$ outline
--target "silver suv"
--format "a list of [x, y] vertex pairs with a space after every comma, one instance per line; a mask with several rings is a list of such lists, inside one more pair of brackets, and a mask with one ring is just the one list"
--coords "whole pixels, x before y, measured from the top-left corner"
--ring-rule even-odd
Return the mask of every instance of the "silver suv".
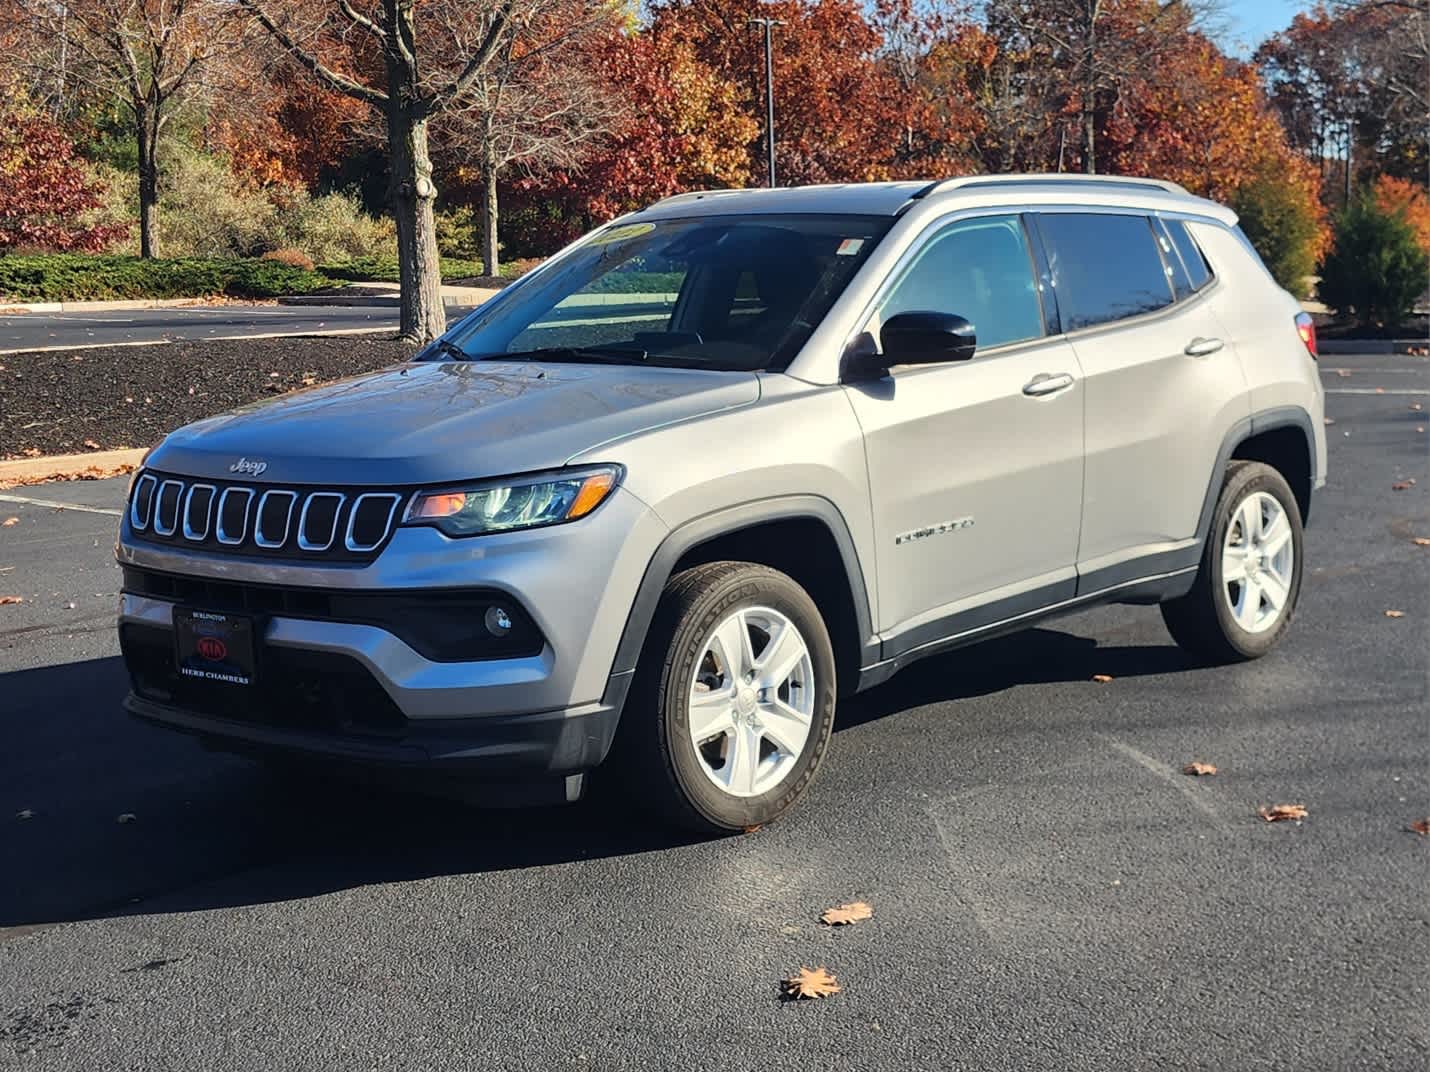
[[408, 364], [205, 419], [167, 436], [135, 477], [117, 551], [125, 576], [119, 626], [136, 715], [234, 748], [466, 774], [502, 795], [576, 798], [597, 766], [653, 814], [703, 830], [734, 830], [775, 819], [807, 788], [828, 749], [837, 696], [873, 687], [910, 662], [1096, 602], [1159, 603], [1174, 640], [1208, 660], [1254, 659], [1275, 646], [1290, 624], [1303, 574], [1302, 526], [1327, 467], [1311, 321], [1267, 273], [1226, 208], [1151, 180], [1015, 176], [677, 195], [595, 231], [466, 317]]

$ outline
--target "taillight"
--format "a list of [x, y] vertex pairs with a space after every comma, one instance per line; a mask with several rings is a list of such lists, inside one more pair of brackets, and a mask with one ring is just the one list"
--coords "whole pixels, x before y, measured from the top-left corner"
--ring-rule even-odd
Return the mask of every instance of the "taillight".
[[1312, 358], [1317, 360], [1318, 356], [1316, 330], [1314, 321], [1311, 315], [1305, 312], [1301, 312], [1295, 318], [1295, 323], [1298, 335]]

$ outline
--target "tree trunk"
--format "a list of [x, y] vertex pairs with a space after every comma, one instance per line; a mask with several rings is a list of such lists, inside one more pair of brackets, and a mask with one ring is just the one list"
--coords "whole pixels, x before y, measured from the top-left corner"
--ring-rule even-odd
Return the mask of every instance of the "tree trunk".
[[144, 258], [158, 257], [157, 213], [158, 209], [157, 116], [150, 106], [143, 104], [135, 107], [135, 116], [138, 145], [139, 195], [140, 209], [140, 255]]
[[1084, 172], [1089, 175], [1096, 174], [1095, 146], [1096, 128], [1097, 56], [1097, 22], [1100, 4], [1095, 0], [1089, 0], [1086, 7], [1084, 84], [1081, 99], [1082, 149]]
[[491, 153], [486, 153], [483, 162], [483, 183], [480, 197], [482, 258], [484, 275], [494, 278], [500, 274], [498, 235], [498, 223], [499, 215], [496, 165]]
[[424, 344], [445, 331], [445, 314], [442, 302], [440, 268], [433, 208], [436, 193], [428, 149], [427, 117], [397, 97], [386, 107], [391, 168], [390, 199], [397, 232], [400, 290], [400, 334], [405, 338]]

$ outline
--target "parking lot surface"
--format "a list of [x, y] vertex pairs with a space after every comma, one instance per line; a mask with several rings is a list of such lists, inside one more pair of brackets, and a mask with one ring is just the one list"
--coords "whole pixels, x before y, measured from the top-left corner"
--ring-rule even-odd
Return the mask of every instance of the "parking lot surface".
[[[1287, 643], [1265, 661], [1229, 668], [1196, 667], [1171, 644], [1155, 608], [1107, 607], [922, 663], [841, 708], [828, 764], [809, 795], [784, 821], [740, 838], [686, 840], [602, 800], [534, 812], [485, 811], [450, 800], [279, 775], [127, 719], [112, 619], [120, 580], [111, 553], [124, 482], [51, 485], [1, 495], [0, 592], [25, 598], [0, 614], [0, 1067], [31, 1069], [1114, 1069], [1423, 1069], [1430, 1055], [1430, 839], [1407, 828], [1430, 813], [1430, 705], [1427, 701], [1430, 546], [1430, 432], [1430, 362], [1420, 357], [1334, 357], [1322, 362], [1329, 395], [1330, 483], [1314, 502], [1301, 604]], [[828, 967], [844, 987], [828, 1000], [781, 1003], [777, 981], [803, 965]], [[822, 909], [857, 898], [874, 905], [873, 919], [837, 930], [816, 922]], [[1265, 823], [1256, 809], [1284, 802], [1308, 807], [1303, 823]], [[1193, 759], [1217, 765], [1214, 778], [1179, 773]]]

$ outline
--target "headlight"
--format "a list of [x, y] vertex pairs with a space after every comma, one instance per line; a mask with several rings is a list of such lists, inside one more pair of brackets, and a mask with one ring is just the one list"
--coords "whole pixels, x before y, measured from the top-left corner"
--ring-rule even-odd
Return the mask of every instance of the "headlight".
[[418, 493], [404, 516], [405, 525], [431, 525], [452, 538], [554, 525], [575, 520], [592, 512], [617, 485], [622, 471], [617, 465], [503, 479], [460, 487]]

